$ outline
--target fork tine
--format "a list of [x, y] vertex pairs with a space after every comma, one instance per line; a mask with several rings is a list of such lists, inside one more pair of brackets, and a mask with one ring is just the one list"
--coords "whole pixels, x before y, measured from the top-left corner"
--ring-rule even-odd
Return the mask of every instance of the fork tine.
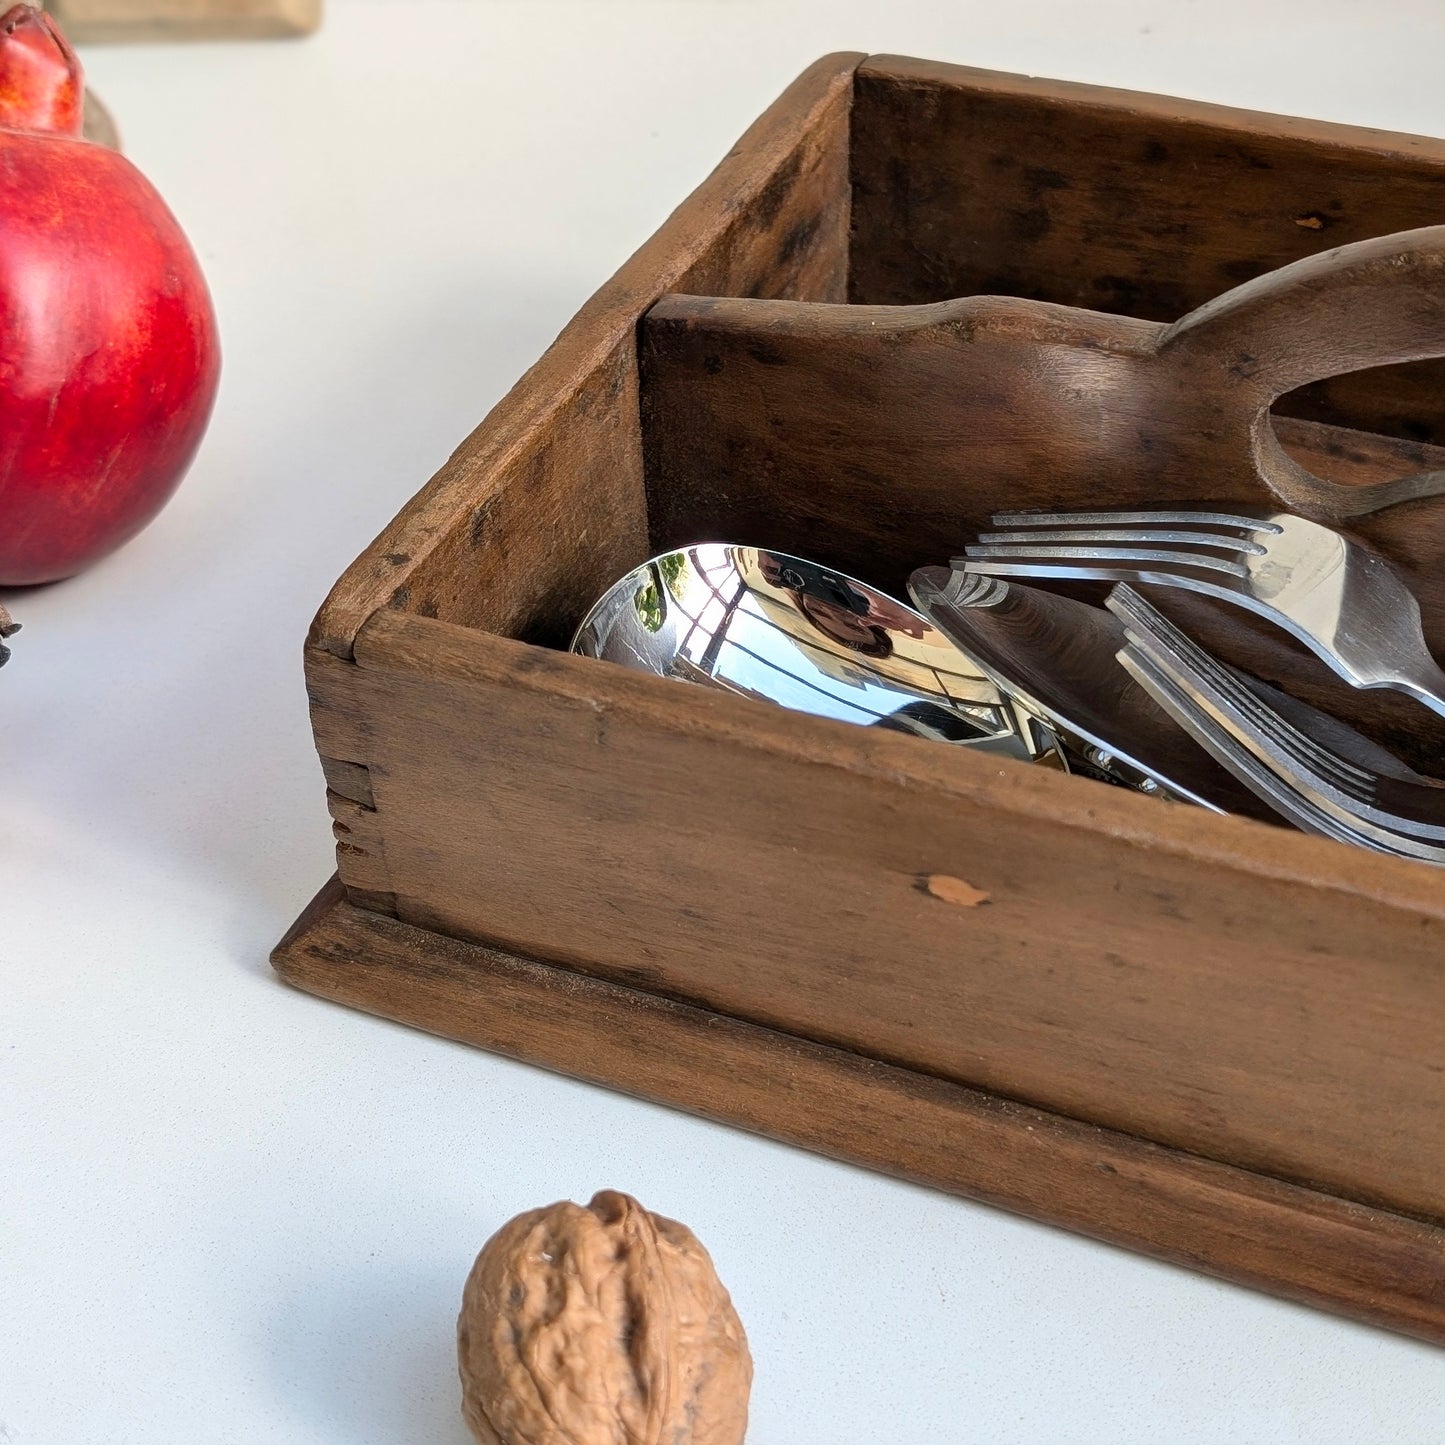
[[[1053, 560], [1084, 566], [1094, 562], [1115, 562], [1151, 564], [1171, 568], [1203, 569], [1242, 578], [1248, 575], [1247, 567], [1242, 562], [1183, 551], [1158, 548], [1119, 546], [1073, 546], [1047, 542], [1020, 544], [972, 544], [965, 548], [966, 560], [1008, 561]], [[999, 573], [995, 575], [1029, 575]]]
[[1260, 762], [1309, 795], [1312, 803], [1377, 847], [1408, 856], [1445, 862], [1445, 826], [1385, 806], [1377, 800], [1378, 775], [1318, 744], [1157, 613], [1132, 591], [1123, 607], [1151, 615], [1160, 630], [1170, 632], [1181, 644], [1178, 650], [1158, 646], [1158, 639], [1140, 637], [1128, 620], [1124, 626], [1133, 646], [1159, 670], [1169, 673], [1216, 725], [1236, 734], [1237, 743], [1253, 753]]
[[1124, 585], [1115, 588], [1105, 603], [1124, 623], [1130, 641], [1157, 658], [1170, 658], [1177, 669], [1196, 676], [1258, 726], [1273, 733], [1283, 749], [1302, 764], [1330, 777], [1342, 791], [1366, 803], [1373, 801], [1375, 775], [1316, 742], [1264, 702], [1240, 678], [1180, 630], [1132, 587]]
[[[1069, 544], [1085, 559], [1133, 562], [1136, 579], [1203, 593], [1255, 612], [1302, 642], [1355, 688], [1394, 688], [1445, 717], [1445, 671], [1431, 653], [1409, 576], [1366, 543], [1343, 532], [1285, 512], [1264, 513], [1243, 506], [1237, 511], [1201, 512], [1189, 516], [1173, 509], [1116, 513], [999, 513], [995, 526], [1011, 524], [1034, 534], [1030, 542], [987, 540], [967, 550], [972, 558], [1059, 562], [1058, 576], [1107, 576], [1097, 568], [1083, 572], [1066, 554], [1051, 549]], [[1200, 528], [1194, 541], [1167, 544], [1182, 549], [1175, 556], [1149, 557], [1139, 536], [1130, 538], [1141, 554], [1112, 550], [1119, 545], [1058, 536], [1060, 528], [1076, 530], [1128, 526], [1148, 532]], [[1215, 535], [1235, 529], [1264, 550], [1243, 572], [1204, 558]], [[1002, 575], [1048, 576], [1042, 568]], [[1227, 587], [1218, 586], [1219, 573], [1230, 574]]]
[[955, 573], [977, 577], [1038, 579], [1043, 580], [1076, 579], [1091, 581], [1129, 582], [1142, 579], [1140, 569], [1123, 566], [1115, 567], [1074, 559], [1068, 562], [1016, 562], [986, 558], [956, 557], [950, 561]]
[[1240, 728], [1201, 681], [1176, 668], [1166, 659], [1151, 659], [1130, 645], [1117, 654], [1120, 662], [1172, 717], [1224, 766], [1301, 826], [1382, 852], [1445, 864], [1445, 850], [1436, 831], [1423, 834], [1396, 815], [1380, 814], [1370, 819], [1328, 798], [1329, 791], [1309, 769], [1294, 766], [1270, 745], [1275, 741], [1269, 732]]
[[988, 532], [979, 534], [977, 543], [992, 545], [1016, 543], [1030, 545], [1054, 542], [1071, 545], [1100, 542], [1132, 543], [1136, 545], [1177, 544], [1188, 547], [1207, 547], [1251, 555], [1264, 555], [1267, 548], [1248, 539], [1201, 531], [1140, 526], [1135, 527], [1056, 529], [1040, 528], [1021, 531]]
[[1262, 726], [1276, 728], [1277, 734], [1306, 760], [1352, 784], [1363, 802], [1374, 797], [1374, 773], [1324, 747], [1264, 701], [1233, 669], [1228, 668], [1172, 623], [1152, 603], [1126, 584], [1114, 589], [1104, 603], [1122, 621], [1129, 639], [1158, 656], [1171, 656], [1178, 668], [1188, 669]]
[[1261, 532], [1276, 534], [1283, 530], [1279, 524], [1263, 519], [1219, 512], [1147, 510], [1136, 511], [1026, 512], [993, 514], [992, 526], [1002, 528], [1023, 528], [1069, 526], [1153, 525], [1174, 527], [1196, 525], [1237, 528], [1246, 532]]
[[1361, 840], [1312, 805], [1309, 800], [1275, 776], [1239, 743], [1238, 739], [1208, 716], [1173, 678], [1132, 646], [1127, 646], [1116, 655], [1121, 666], [1214, 760], [1241, 780], [1288, 821], [1307, 832], [1318, 832], [1340, 841], [1356, 843]]
[[[1437, 857], [1420, 851], [1445, 845], [1445, 815], [1435, 813], [1425, 816], [1391, 807], [1381, 799], [1381, 776], [1363, 761], [1356, 762], [1327, 739], [1321, 743], [1298, 727], [1286, 713], [1204, 652], [1128, 587], [1115, 590], [1122, 594], [1112, 609], [1124, 620], [1126, 637], [1182, 679], [1186, 676], [1203, 691], [1212, 688], [1221, 702], [1232, 705], [1257, 736], [1270, 740], [1277, 755], [1328, 811], [1345, 813], [1362, 832], [1382, 830], [1391, 838], [1407, 835], [1409, 856]], [[1144, 637], [1134, 618], [1149, 618], [1148, 625], [1181, 640], [1179, 650], [1154, 652], [1159, 639]], [[1436, 861], [1445, 861], [1444, 848]]]
[[1119, 651], [1118, 661], [1158, 704], [1222, 766], [1231, 772], [1297, 827], [1340, 841], [1363, 846], [1379, 846], [1323, 811], [1306, 796], [1253, 755], [1236, 736], [1210, 716], [1174, 678], [1132, 644]]

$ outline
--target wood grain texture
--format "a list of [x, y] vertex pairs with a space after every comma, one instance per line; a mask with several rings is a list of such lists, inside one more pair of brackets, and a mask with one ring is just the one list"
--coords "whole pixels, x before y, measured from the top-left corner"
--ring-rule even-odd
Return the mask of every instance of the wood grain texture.
[[46, 0], [46, 8], [54, 14], [71, 40], [83, 44], [114, 42], [204, 39], [248, 39], [299, 36], [316, 31], [322, 19], [322, 0]]
[[1445, 1229], [1199, 1158], [663, 998], [406, 926], [353, 907], [329, 888], [273, 956], [283, 979], [325, 997], [494, 1051], [1048, 1222], [1306, 1304], [1445, 1344]]
[[[1445, 891], [1439, 870], [911, 739], [832, 723], [383, 610], [358, 634], [355, 657], [372, 738], [368, 755], [395, 914], [405, 921], [674, 997], [1233, 1163], [1420, 1215], [1445, 1213], [1445, 1081], [1436, 1050], [1445, 1009]], [[989, 894], [986, 905], [960, 909], [929, 892], [939, 874]]]
[[839, 301], [845, 295], [850, 195], [847, 174], [847, 137], [852, 73], [862, 55], [827, 56], [806, 71], [745, 135], [714, 173], [570, 323], [557, 341], [338, 582], [312, 628], [314, 647], [346, 657], [357, 627], [377, 607], [389, 606], [547, 643], [564, 641], [584, 607], [618, 575], [643, 559], [647, 533], [637, 419], [636, 319], [665, 290]]
[[[1445, 141], [893, 56], [872, 56], [858, 71], [853, 134], [854, 246], [849, 299], [874, 304], [923, 303], [982, 293], [1014, 296], [1169, 322], [1243, 281], [1340, 244], [1445, 221]], [[1445, 443], [1445, 366], [1434, 362], [1318, 382], [1287, 405], [1293, 415], [1420, 440]]]
[[[1312, 309], [1322, 257], [1303, 263], [1304, 277], [1245, 297], [1233, 314], [1217, 303], [1174, 327], [1023, 300], [982, 296], [918, 307], [833, 306], [696, 297], [664, 297], [642, 324], [643, 418], [653, 552], [712, 537], [812, 556], [900, 595], [911, 568], [959, 554], [997, 511], [1217, 503], [1279, 506], [1266, 481], [1284, 486], [1298, 510], [1310, 510], [1311, 469], [1331, 477], [1325, 503], [1362, 498], [1408, 474], [1442, 476], [1445, 449], [1284, 418], [1270, 426], [1268, 366], [1275, 326], [1299, 343], [1296, 306]], [[1428, 772], [1441, 771], [1445, 727], [1404, 695], [1350, 690], [1304, 648], [1261, 619], [1170, 592], [1155, 600], [1215, 650], [1327, 710], [1339, 712]], [[1403, 567], [1421, 602], [1427, 638], [1445, 657], [1445, 499], [1437, 496], [1348, 521]], [[1381, 322], [1361, 343], [1379, 353], [1391, 337], [1445, 350], [1445, 333], [1434, 319], [1445, 289], [1435, 273], [1441, 231], [1433, 230], [1425, 276], [1399, 292], [1407, 312], [1393, 329]], [[1219, 324], [1222, 311], [1261, 369], [1239, 376]], [[1343, 338], [1331, 331], [1316, 364], [1337, 365]]]
[[368, 766], [322, 756], [321, 761], [328, 788], [333, 793], [369, 809], [375, 809], [374, 793]]
[[376, 810], [328, 788], [327, 801], [333, 820], [339, 874], [353, 895], [360, 891], [373, 899], [394, 893], [388, 862], [385, 830]]

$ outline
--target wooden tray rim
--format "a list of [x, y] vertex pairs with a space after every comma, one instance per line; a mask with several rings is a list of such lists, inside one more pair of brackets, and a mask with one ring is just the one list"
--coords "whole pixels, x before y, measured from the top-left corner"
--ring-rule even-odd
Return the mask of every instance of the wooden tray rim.
[[[282, 977], [313, 992], [452, 1037], [1003, 1207], [1377, 1324], [1445, 1343], [1445, 1227], [1029, 1107], [976, 1089], [670, 999], [417, 928], [370, 910], [364, 887], [345, 901], [332, 886], [272, 956]], [[1402, 929], [1445, 919], [1445, 892], [1436, 869], [1237, 819], [1171, 809], [1148, 799], [895, 736], [878, 735], [724, 696], [696, 693], [487, 631], [409, 613], [407, 580], [584, 382], [629, 353], [639, 316], [683, 275], [692, 255], [764, 189], [821, 117], [836, 127], [859, 70], [922, 86], [960, 80], [976, 88], [1206, 123], [1229, 130], [1445, 165], [1445, 142], [1092, 87], [849, 52], [818, 61], [761, 117], [715, 173], [592, 300], [334, 587], [309, 636], [308, 663], [363, 687], [367, 672], [505, 682], [535, 697], [540, 725], [566, 708], [624, 717], [662, 734], [717, 738], [809, 768], [826, 767], [889, 782], [902, 797], [926, 789], [1016, 818], [1038, 817], [1081, 838], [1107, 836], [1222, 873], [1278, 879], [1303, 891], [1362, 899], [1400, 911]], [[912, 1165], [892, 1158], [882, 1133], [866, 1147], [808, 1093], [811, 1081], [843, 1091], [854, 1114], [882, 1109], [879, 1127], [913, 1110]], [[378, 836], [363, 734], [329, 761], [328, 777]], [[754, 1058], [747, 1107], [724, 1108], [714, 1097], [741, 1054]], [[732, 1040], [730, 1070], [695, 1068], [699, 1053]], [[650, 1032], [629, 1051], [615, 1025], [624, 1016], [647, 1021]], [[768, 1088], [788, 1092], [802, 1122], [768, 1110]], [[1046, 1183], [1055, 1153], [1074, 1191], [1066, 1200]], [[1040, 1175], [1018, 1175], [1026, 1155]]]

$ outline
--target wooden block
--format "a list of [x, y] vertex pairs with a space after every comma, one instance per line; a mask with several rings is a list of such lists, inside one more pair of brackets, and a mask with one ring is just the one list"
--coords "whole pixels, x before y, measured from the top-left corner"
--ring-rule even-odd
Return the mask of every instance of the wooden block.
[[70, 40], [80, 44], [109, 42], [205, 39], [248, 39], [307, 35], [318, 28], [322, 14], [322, 0], [47, 0], [46, 8], [54, 14]]

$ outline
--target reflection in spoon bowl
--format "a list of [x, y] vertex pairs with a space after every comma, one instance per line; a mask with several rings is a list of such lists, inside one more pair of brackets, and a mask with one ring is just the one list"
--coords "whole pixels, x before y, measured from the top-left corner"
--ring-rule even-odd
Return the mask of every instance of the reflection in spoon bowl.
[[1023, 714], [949, 639], [913, 608], [835, 570], [786, 554], [723, 544], [701, 544], [656, 557], [620, 579], [594, 604], [572, 640], [571, 651], [666, 677], [681, 679], [827, 718], [900, 731], [1063, 767], [1061, 752], [1050, 730]]

